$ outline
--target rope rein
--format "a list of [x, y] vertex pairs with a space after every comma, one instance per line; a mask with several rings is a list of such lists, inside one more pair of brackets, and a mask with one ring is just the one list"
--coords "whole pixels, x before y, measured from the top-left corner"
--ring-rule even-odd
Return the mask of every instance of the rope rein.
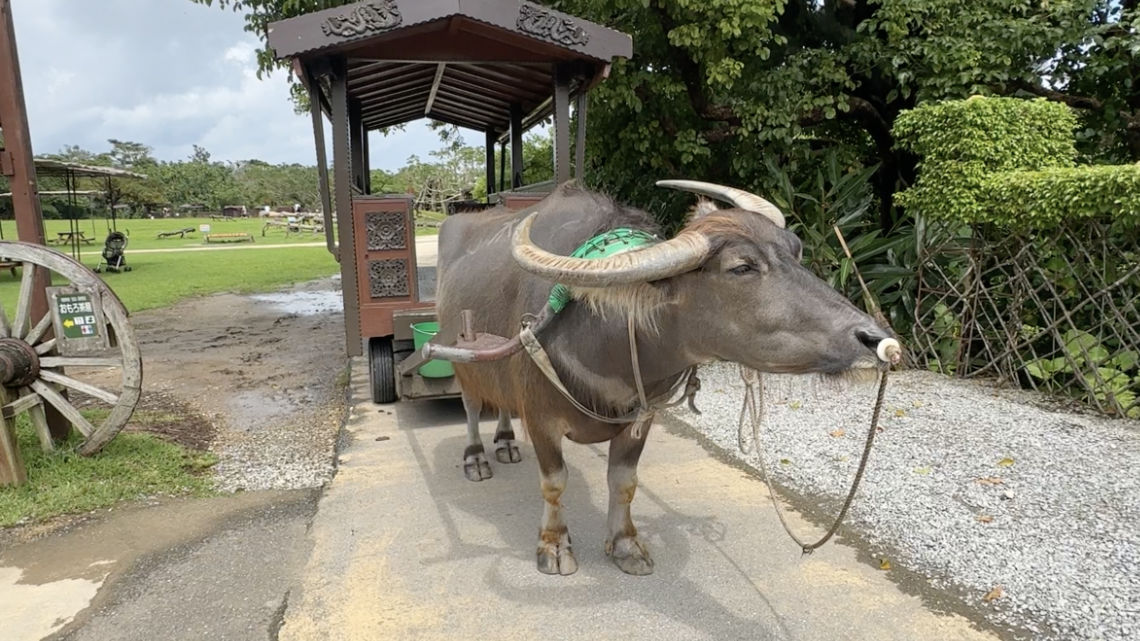
[[801, 548], [804, 555], [808, 555], [823, 545], [835, 534], [846, 515], [861, 482], [878, 428], [878, 423], [885, 394], [888, 375], [888, 370], [883, 370], [879, 383], [877, 397], [863, 451], [851, 488], [837, 517], [826, 533], [815, 543], [806, 543], [792, 530], [780, 505], [773, 485], [770, 479], [763, 453], [760, 448], [762, 441], [760, 437], [761, 426], [763, 419], [763, 385], [761, 376], [757, 371], [741, 366], [740, 373], [745, 385], [745, 392], [740, 415], [738, 437], [738, 445], [743, 453], [750, 454], [753, 450], [747, 447], [745, 436], [746, 425], [750, 422], [754, 444], [761, 476], [768, 490], [770, 499], [782, 526], [787, 533]]
[[[876, 399], [864, 448], [853, 482], [840, 511], [832, 525], [820, 539], [813, 543], [806, 543], [793, 532], [780, 505], [770, 479], [763, 453], [760, 449], [761, 440], [760, 434], [763, 417], [763, 383], [759, 372], [740, 366], [740, 374], [745, 384], [745, 390], [738, 427], [738, 447], [744, 455], [752, 453], [745, 442], [746, 417], [750, 417], [754, 445], [762, 478], [768, 490], [769, 496], [781, 524], [785, 531], [801, 548], [803, 555], [808, 555], [826, 543], [837, 531], [851, 505], [863, 477], [876, 434], [887, 385], [889, 366], [882, 371]], [[846, 255], [851, 262], [868, 305], [872, 306], [872, 314], [881, 325], [890, 327], [864, 281], [841, 231], [836, 224], [833, 229]], [[880, 358], [889, 357], [888, 362], [893, 364], [901, 360], [901, 353], [896, 343], [893, 354], [879, 354]]]

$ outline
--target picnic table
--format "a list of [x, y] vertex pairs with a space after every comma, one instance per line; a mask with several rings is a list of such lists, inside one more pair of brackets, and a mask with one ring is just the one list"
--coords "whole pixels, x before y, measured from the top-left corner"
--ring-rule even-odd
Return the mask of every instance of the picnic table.
[[86, 244], [91, 244], [94, 240], [94, 239], [87, 237], [83, 231], [74, 232], [68, 231], [63, 231], [61, 232], [57, 232], [57, 238], [53, 240], [49, 239], [49, 242], [56, 244], [63, 244], [70, 243], [74, 240], [77, 240]]

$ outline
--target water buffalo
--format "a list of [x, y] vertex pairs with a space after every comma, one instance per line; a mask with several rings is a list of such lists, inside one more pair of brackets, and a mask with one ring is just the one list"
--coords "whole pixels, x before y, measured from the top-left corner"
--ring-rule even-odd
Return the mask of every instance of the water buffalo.
[[[693, 365], [718, 360], [737, 362], [762, 372], [839, 374], [855, 369], [881, 367], [883, 346], [894, 342], [883, 328], [801, 265], [801, 241], [784, 228], [784, 217], [777, 208], [757, 196], [733, 188], [675, 180], [670, 186], [699, 192], [732, 205], [724, 210], [702, 200], [677, 237], [607, 257], [594, 259], [568, 257], [582, 243], [604, 231], [619, 228], [644, 230], [660, 237], [660, 228], [649, 214], [568, 182], [536, 206], [517, 212], [500, 210], [449, 217], [440, 231], [438, 311], [443, 334], [459, 331], [461, 310], [472, 310], [475, 329], [507, 337], [517, 335], [523, 318], [543, 310], [556, 282], [569, 287], [575, 299], [546, 325], [538, 336], [564, 385], [579, 402], [603, 416], [621, 417], [640, 407], [631, 358], [628, 323], [633, 318], [641, 375], [648, 398], [664, 396]], [[502, 411], [496, 438], [503, 463], [519, 460], [505, 412], [517, 413], [534, 446], [541, 474], [541, 491], [545, 502], [537, 550], [537, 568], [543, 573], [569, 575], [578, 569], [559, 500], [568, 479], [562, 453], [563, 437], [582, 444], [610, 441], [608, 463], [609, 507], [606, 552], [624, 573], [651, 574], [654, 564], [629, 515], [637, 484], [636, 469], [648, 429], [633, 430], [630, 423], [612, 424], [586, 417], [558, 391], [524, 351], [503, 360], [454, 364], [469, 414], [471, 442], [465, 457], [485, 467], [478, 431], [478, 410], [486, 404]]]

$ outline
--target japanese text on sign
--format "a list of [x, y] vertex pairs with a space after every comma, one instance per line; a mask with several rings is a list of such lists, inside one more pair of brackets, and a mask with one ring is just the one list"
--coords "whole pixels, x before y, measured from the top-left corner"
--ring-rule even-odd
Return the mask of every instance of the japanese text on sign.
[[84, 293], [60, 295], [57, 300], [57, 308], [64, 335], [68, 339], [95, 337], [99, 335], [98, 321], [93, 312], [92, 302], [90, 296]]

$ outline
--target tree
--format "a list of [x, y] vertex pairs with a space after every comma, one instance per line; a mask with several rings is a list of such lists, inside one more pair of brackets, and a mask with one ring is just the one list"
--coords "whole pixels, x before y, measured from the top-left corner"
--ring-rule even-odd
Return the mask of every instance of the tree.
[[110, 161], [111, 166], [124, 169], [132, 169], [141, 165], [152, 165], [155, 161], [152, 155], [152, 149], [148, 146], [141, 143], [109, 139], [108, 142], [111, 146], [111, 150], [106, 154]]
[[635, 57], [619, 63], [592, 96], [589, 144], [595, 175], [608, 188], [645, 203], [653, 197], [650, 177], [685, 176], [761, 188], [764, 181], [763, 156], [774, 155], [793, 172], [810, 159], [810, 151], [824, 147], [840, 148], [852, 164], [879, 164], [877, 190], [883, 227], [891, 224], [891, 194], [913, 177], [914, 159], [898, 154], [890, 130], [898, 113], [921, 102], [979, 94], [1044, 96], [1083, 109], [1089, 124], [1100, 132], [1086, 151], [1093, 155], [1106, 152], [1105, 136], [1116, 142], [1114, 152], [1129, 146], [1132, 159], [1140, 154], [1136, 0], [793, 0], [763, 2], [746, 0], [553, 0], [551, 6], [634, 34]]
[[[661, 197], [650, 178], [686, 176], [762, 189], [766, 180], [765, 157], [775, 157], [790, 173], [814, 171], [816, 150], [835, 149], [851, 167], [878, 165], [876, 184], [882, 226], [892, 223], [892, 193], [913, 179], [915, 160], [897, 151], [890, 130], [899, 113], [922, 102], [980, 94], [1042, 96], [1081, 109], [1086, 125], [1083, 150], [1090, 158], [1116, 161], [1140, 159], [1140, 22], [1136, 0], [546, 0], [543, 4], [634, 34], [635, 57], [615, 63], [611, 75], [591, 97], [589, 147], [594, 181], [629, 200], [646, 203]], [[268, 22], [345, 4], [349, 0], [191, 0], [245, 12], [247, 30], [264, 36]], [[258, 56], [261, 73], [279, 66], [265, 48]]]
[[241, 193], [241, 202], [256, 206], [267, 205], [275, 207], [299, 204], [307, 211], [315, 211], [320, 202], [316, 167], [296, 164], [286, 164], [272, 165], [259, 160], [249, 160], [236, 164], [233, 174]]

